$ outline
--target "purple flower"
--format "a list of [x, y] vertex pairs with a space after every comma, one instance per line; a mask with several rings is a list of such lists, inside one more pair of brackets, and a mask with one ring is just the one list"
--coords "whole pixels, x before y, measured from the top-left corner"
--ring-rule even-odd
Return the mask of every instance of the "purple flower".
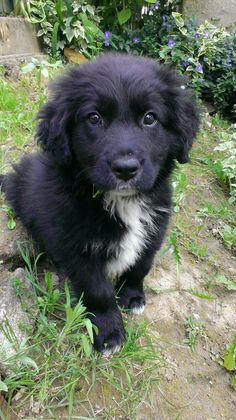
[[149, 5], [149, 9], [152, 10], [154, 9], [158, 9], [160, 5], [160, 0], [157, 0], [156, 3], [152, 4]]
[[164, 15], [162, 17], [162, 22], [164, 25], [167, 21], [167, 17], [168, 16]]
[[134, 37], [133, 40], [134, 45], [135, 44], [139, 43], [139, 38], [138, 37]]
[[186, 69], [191, 63], [188, 61], [190, 60], [185, 60], [183, 61], [183, 65]]
[[176, 44], [171, 36], [168, 41], [168, 45], [167, 43], [168, 47], [173, 48]]
[[197, 31], [194, 35], [194, 37], [196, 40], [200, 38], [200, 35]]
[[204, 39], [205, 38], [209, 38], [210, 37], [210, 33], [208, 31], [204, 31], [203, 34]]
[[104, 39], [108, 39], [107, 40], [109, 39], [111, 34], [109, 33], [111, 32], [107, 31], [104, 33]]
[[198, 61], [196, 64], [196, 69], [198, 73], [203, 73], [203, 67]]
[[108, 47], [110, 44], [109, 40], [110, 38], [111, 33], [108, 31], [107, 30], [104, 34], [104, 41], [103, 43], [105, 47]]

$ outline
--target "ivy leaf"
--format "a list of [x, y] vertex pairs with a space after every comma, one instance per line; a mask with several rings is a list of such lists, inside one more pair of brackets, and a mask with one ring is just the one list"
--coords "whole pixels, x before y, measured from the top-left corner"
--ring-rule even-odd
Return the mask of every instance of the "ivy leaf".
[[175, 21], [176, 25], [180, 28], [182, 28], [184, 25], [184, 21], [180, 13], [174, 12], [172, 12], [172, 15]]
[[73, 30], [69, 27], [67, 27], [64, 32], [66, 35], [68, 42], [71, 43], [71, 42], [74, 37], [74, 30]]

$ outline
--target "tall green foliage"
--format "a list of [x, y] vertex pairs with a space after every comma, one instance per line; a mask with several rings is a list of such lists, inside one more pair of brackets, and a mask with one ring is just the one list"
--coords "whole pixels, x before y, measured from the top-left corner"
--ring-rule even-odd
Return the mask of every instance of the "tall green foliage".
[[21, 1], [15, 0], [15, 10], [18, 14], [22, 14], [26, 19], [33, 23], [37, 23], [41, 26], [37, 36], [42, 37], [47, 52], [57, 58], [66, 46], [75, 48], [82, 52], [87, 52], [88, 55], [94, 55], [94, 51], [102, 47], [103, 33], [99, 28], [99, 24], [101, 19], [95, 6], [90, 4], [84, 0], [29, 0], [25, 2]]

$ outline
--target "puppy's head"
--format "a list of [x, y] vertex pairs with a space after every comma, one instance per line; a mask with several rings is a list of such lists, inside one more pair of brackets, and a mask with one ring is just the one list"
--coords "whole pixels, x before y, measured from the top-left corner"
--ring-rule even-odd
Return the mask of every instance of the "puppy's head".
[[175, 158], [181, 163], [188, 162], [188, 153], [198, 129], [198, 111], [191, 93], [184, 88], [182, 79], [172, 70], [149, 59], [125, 55], [112, 55], [108, 54], [71, 70], [54, 84], [52, 90], [52, 99], [42, 109], [39, 114], [39, 124], [37, 134], [38, 141], [44, 150], [52, 154], [60, 165], [76, 165], [86, 181], [105, 191], [112, 190], [126, 193], [130, 191], [146, 191], [151, 189], [167, 162], [172, 162]]

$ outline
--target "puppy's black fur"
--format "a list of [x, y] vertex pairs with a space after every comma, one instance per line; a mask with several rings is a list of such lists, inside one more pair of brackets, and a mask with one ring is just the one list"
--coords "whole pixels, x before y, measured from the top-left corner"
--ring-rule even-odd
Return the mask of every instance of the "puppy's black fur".
[[[188, 161], [188, 153], [198, 129], [198, 112], [192, 94], [183, 88], [183, 80], [168, 68], [148, 59], [122, 55], [104, 55], [96, 60], [72, 69], [53, 85], [51, 100], [40, 110], [37, 138], [43, 152], [24, 157], [13, 173], [5, 175], [4, 186], [7, 199], [21, 219], [23, 224], [41, 244], [54, 261], [71, 280], [78, 296], [82, 294], [85, 305], [94, 316], [92, 320], [98, 326], [99, 332], [95, 339], [95, 349], [100, 350], [116, 351], [124, 339], [124, 330], [118, 306], [136, 312], [142, 311], [144, 303], [143, 280], [151, 266], [155, 252], [160, 248], [168, 223], [171, 206], [171, 194], [169, 179], [176, 158], [181, 164]], [[116, 280], [114, 287], [111, 278]], [[115, 296], [117, 291], [118, 303]]]

